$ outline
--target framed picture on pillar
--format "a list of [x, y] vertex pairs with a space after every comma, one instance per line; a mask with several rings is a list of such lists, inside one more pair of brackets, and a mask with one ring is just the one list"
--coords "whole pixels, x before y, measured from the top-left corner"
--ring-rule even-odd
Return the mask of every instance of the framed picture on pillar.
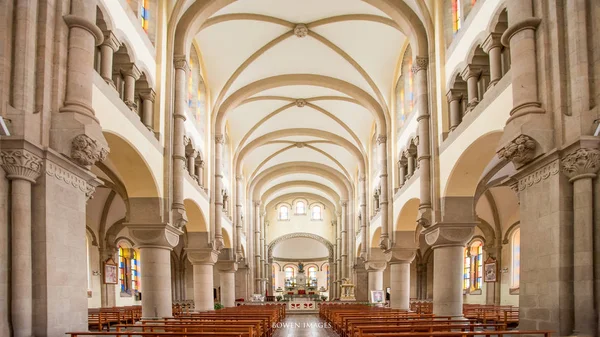
[[104, 262], [104, 283], [107, 284], [117, 284], [118, 282], [118, 274], [117, 265], [112, 258], [110, 258]]
[[490, 257], [485, 261], [484, 266], [484, 281], [487, 282], [498, 282], [497, 277], [498, 271], [497, 260], [491, 257]]
[[381, 290], [372, 290], [371, 293], [371, 303], [384, 303], [385, 301], [384, 292]]

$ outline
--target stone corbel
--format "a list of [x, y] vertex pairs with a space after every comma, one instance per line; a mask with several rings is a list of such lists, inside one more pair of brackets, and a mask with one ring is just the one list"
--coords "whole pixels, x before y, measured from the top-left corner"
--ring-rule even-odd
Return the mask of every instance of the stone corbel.
[[215, 266], [219, 272], [227, 273], [230, 272], [236, 272], [238, 268], [238, 264], [237, 262], [233, 260], [228, 260], [230, 261], [218, 261]]
[[404, 263], [409, 264], [413, 261], [416, 256], [416, 248], [405, 248], [395, 247], [385, 252], [386, 261], [391, 264], [397, 264]]
[[533, 160], [536, 153], [536, 149], [537, 145], [534, 139], [526, 135], [522, 134], [507, 144], [497, 152], [498, 157], [503, 160], [512, 161], [517, 169], [527, 164]]
[[200, 265], [204, 264], [213, 265], [218, 261], [219, 252], [211, 248], [185, 248], [187, 255], [189, 261], [194, 265]]
[[101, 162], [105, 160], [109, 152], [109, 148], [96, 140], [91, 138], [85, 134], [81, 134], [74, 137], [71, 143], [71, 151], [70, 155], [72, 160], [79, 165], [84, 167], [89, 168], [97, 162]]

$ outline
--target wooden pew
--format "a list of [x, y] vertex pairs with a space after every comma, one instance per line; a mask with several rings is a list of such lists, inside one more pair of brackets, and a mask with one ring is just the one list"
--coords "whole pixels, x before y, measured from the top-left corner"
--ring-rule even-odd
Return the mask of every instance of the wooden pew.
[[362, 337], [435, 337], [456, 337], [479, 336], [497, 336], [499, 337], [519, 335], [529, 335], [551, 337], [554, 332], [552, 331], [529, 331], [508, 330], [504, 331], [486, 331], [464, 332], [460, 331], [448, 332], [390, 332], [366, 334]]
[[70, 335], [71, 337], [86, 336], [119, 336], [134, 337], [139, 336], [158, 337], [179, 336], [184, 337], [188, 336], [201, 337], [251, 337], [246, 334], [235, 332], [133, 332], [129, 331], [119, 332], [110, 331], [112, 332], [103, 331], [99, 332], [67, 332], [66, 335]]

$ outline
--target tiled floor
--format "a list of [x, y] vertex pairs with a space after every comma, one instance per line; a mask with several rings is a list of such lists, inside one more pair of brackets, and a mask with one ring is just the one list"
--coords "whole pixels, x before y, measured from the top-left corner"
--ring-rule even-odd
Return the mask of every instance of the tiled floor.
[[302, 315], [298, 314], [299, 315], [288, 315], [284, 321], [280, 325], [281, 327], [277, 329], [274, 337], [336, 337], [338, 336], [328, 324], [320, 319], [317, 314], [306, 314]]

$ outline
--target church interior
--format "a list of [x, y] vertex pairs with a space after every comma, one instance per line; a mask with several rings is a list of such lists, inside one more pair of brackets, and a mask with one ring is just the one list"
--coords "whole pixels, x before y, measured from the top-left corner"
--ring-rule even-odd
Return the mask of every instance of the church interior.
[[0, 0], [0, 337], [107, 336], [334, 336], [496, 336], [502, 331], [511, 336], [600, 336], [600, 76], [600, 0]]

